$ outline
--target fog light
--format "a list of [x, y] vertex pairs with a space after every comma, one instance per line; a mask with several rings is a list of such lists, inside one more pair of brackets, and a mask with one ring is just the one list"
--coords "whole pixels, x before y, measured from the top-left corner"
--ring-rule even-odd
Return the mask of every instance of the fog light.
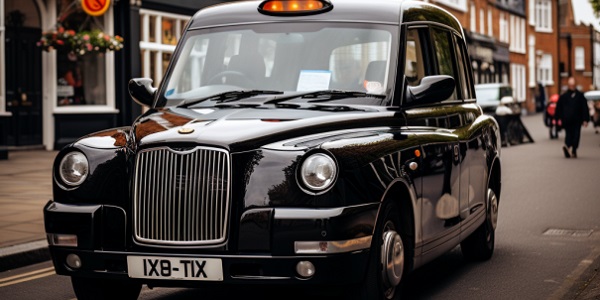
[[315, 266], [309, 261], [301, 261], [296, 265], [296, 270], [299, 276], [303, 278], [308, 278], [312, 277], [315, 273]]
[[77, 236], [73, 234], [56, 234], [51, 233], [47, 234], [48, 239], [48, 243], [53, 246], [78, 247], [77, 246]]
[[66, 263], [70, 268], [74, 269], [78, 269], [83, 265], [79, 256], [75, 254], [69, 254], [66, 258]]

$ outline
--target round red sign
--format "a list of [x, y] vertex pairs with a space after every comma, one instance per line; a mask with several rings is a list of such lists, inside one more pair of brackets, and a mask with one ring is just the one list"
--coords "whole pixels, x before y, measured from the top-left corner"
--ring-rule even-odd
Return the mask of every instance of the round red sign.
[[105, 13], [108, 9], [110, 5], [110, 0], [81, 0], [81, 4], [84, 11], [88, 14], [92, 16], [99, 16]]

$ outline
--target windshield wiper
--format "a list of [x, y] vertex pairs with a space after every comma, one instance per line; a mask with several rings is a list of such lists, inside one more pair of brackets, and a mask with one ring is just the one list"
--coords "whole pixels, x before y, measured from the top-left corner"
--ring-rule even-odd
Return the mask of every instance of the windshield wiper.
[[263, 104], [276, 104], [290, 100], [298, 98], [308, 99], [312, 98], [315, 100], [310, 100], [306, 102], [310, 103], [319, 102], [324, 102], [342, 99], [347, 98], [376, 98], [383, 99], [387, 97], [386, 95], [374, 94], [367, 93], [359, 91], [328, 90], [323, 90], [319, 91], [314, 91], [305, 93], [301, 93], [279, 98], [268, 101]]
[[[375, 98], [382, 99], [386, 98], [386, 95], [376, 94], [372, 94], [359, 91], [351, 91], [330, 90], [318, 91], [311, 94], [303, 95], [302, 98], [317, 98], [321, 99], [317, 99], [306, 101], [310, 103], [319, 102], [324, 102], [342, 99], [345, 98], [366, 98], [370, 97]], [[327, 98], [320, 98], [324, 96]]]
[[264, 94], [272, 95], [279, 94], [283, 94], [283, 91], [265, 90], [240, 90], [236, 91], [230, 91], [221, 93], [206, 97], [190, 100], [185, 100], [180, 104], [176, 106], [186, 108], [192, 105], [200, 103], [206, 101], [216, 101], [219, 103], [224, 103], [234, 101], [259, 95]]

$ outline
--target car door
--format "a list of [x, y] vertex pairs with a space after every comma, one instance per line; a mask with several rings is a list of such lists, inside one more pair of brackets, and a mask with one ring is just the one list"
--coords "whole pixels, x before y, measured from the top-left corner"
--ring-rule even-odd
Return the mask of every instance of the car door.
[[486, 190], [488, 174], [487, 169], [485, 142], [484, 136], [485, 126], [477, 126], [477, 118], [483, 118], [478, 108], [474, 105], [476, 102], [472, 76], [468, 70], [470, 63], [464, 42], [458, 35], [453, 35], [454, 45], [454, 58], [459, 96], [464, 102], [456, 114], [456, 121], [451, 127], [457, 135], [460, 142], [460, 151], [462, 156], [461, 183], [461, 197], [466, 200], [460, 203], [462, 204], [460, 213], [462, 237], [468, 236], [478, 225], [475, 221], [485, 210]]
[[[449, 126], [447, 110], [453, 106], [457, 95], [456, 90], [449, 99], [440, 99], [431, 105], [424, 107], [407, 108], [405, 111], [407, 120], [407, 132], [417, 136], [422, 146], [422, 160], [418, 175], [415, 180], [419, 201], [422, 238], [419, 244], [423, 258], [427, 261], [452, 248], [459, 242], [460, 230], [459, 208], [461, 199], [460, 194], [460, 155], [458, 138]], [[433, 41], [434, 37], [428, 26], [413, 26], [406, 29], [405, 70], [406, 84], [410, 86], [418, 86], [422, 78], [429, 75], [447, 74], [446, 65], [439, 65], [438, 61], [443, 62], [442, 57], [438, 57]]]
[[432, 39], [437, 56], [439, 69], [443, 74], [453, 76], [456, 83], [456, 101], [449, 105], [447, 112], [448, 120], [448, 129], [458, 138], [458, 144], [456, 156], [460, 163], [459, 214], [456, 220], [461, 222], [461, 230], [463, 237], [471, 233], [478, 225], [476, 220], [480, 220], [485, 207], [485, 185], [487, 181], [485, 146], [483, 136], [484, 126], [477, 126], [476, 118], [481, 116], [479, 109], [474, 105], [475, 101], [471, 73], [465, 70], [471, 65], [468, 61], [464, 42], [460, 36], [448, 30], [440, 28], [432, 28]]

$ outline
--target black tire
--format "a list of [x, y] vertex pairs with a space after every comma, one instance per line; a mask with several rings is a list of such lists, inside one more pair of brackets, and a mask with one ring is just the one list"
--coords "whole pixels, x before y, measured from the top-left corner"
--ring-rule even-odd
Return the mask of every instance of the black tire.
[[[353, 288], [351, 294], [345, 299], [378, 300], [386, 299], [391, 300], [396, 300], [400, 299], [400, 289], [402, 276], [408, 272], [408, 258], [412, 250], [409, 245], [410, 245], [402, 233], [400, 216], [398, 208], [395, 204], [387, 202], [383, 204], [378, 220], [372, 242], [370, 257], [366, 277], [357, 290]], [[382, 249], [386, 248], [391, 250], [386, 253], [394, 257], [390, 270], [384, 270], [383, 257], [387, 256]]]
[[493, 255], [495, 243], [495, 230], [497, 222], [498, 200], [493, 190], [488, 188], [487, 199], [487, 207], [486, 218], [482, 225], [478, 228], [471, 235], [461, 242], [461, 250], [465, 259], [473, 261], [482, 261], [489, 260]]
[[73, 277], [71, 278], [73, 289], [78, 300], [97, 300], [108, 299], [113, 300], [117, 299], [128, 300], [133, 300], [138, 298], [141, 290], [141, 284], [131, 283], [119, 280], [97, 279], [77, 277]]

